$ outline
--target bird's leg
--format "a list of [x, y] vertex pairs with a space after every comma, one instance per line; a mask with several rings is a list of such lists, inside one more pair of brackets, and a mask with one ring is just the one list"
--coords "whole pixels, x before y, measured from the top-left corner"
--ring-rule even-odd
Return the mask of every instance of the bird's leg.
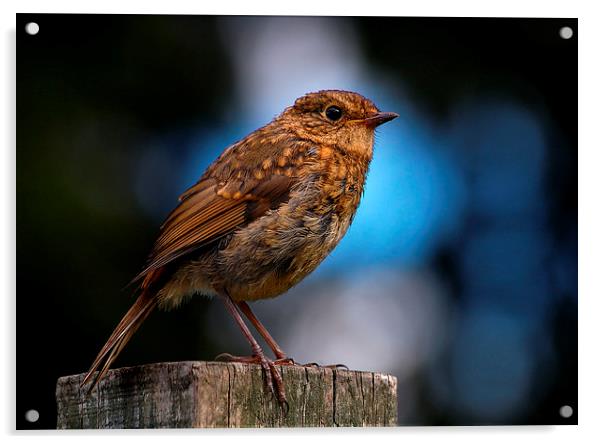
[[274, 362], [266, 358], [264, 353], [260, 346], [252, 335], [249, 329], [242, 318], [235, 304], [229, 295], [220, 295], [228, 311], [232, 316], [238, 325], [247, 340], [251, 346], [254, 355], [250, 357], [237, 357], [230, 355], [220, 355], [225, 360], [233, 362], [256, 363], [260, 364], [266, 377], [266, 383], [272, 392], [277, 396], [278, 400], [281, 405], [287, 405], [282, 378], [275, 366]]
[[299, 364], [289, 357], [282, 350], [267, 330], [254, 314], [248, 304], [244, 301], [237, 301], [236, 303], [243, 313], [254, 326], [272, 350], [277, 359], [274, 362], [279, 365], [298, 365], [306, 367], [337, 369], [342, 368], [346, 370], [350, 370], [346, 365], [342, 364], [320, 365], [314, 362], [305, 364]]
[[291, 358], [289, 358], [276, 342], [267, 330], [254, 314], [248, 304], [244, 301], [235, 302], [243, 313], [249, 320], [264, 339], [273, 352], [276, 358], [275, 363], [281, 365], [296, 365], [295, 361]]

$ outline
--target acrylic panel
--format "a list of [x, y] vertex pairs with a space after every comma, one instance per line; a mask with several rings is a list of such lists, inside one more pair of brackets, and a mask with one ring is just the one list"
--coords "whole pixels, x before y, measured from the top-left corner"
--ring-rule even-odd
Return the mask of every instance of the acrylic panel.
[[[356, 92], [400, 117], [378, 127], [362, 199], [347, 234], [315, 271], [281, 296], [249, 304], [280, 345], [299, 363], [344, 364], [351, 370], [382, 373], [397, 378], [397, 425], [577, 424], [577, 19], [497, 18], [180, 16], [17, 14], [17, 323], [16, 416], [18, 429], [57, 427], [56, 379], [84, 372], [135, 299], [130, 281], [142, 268], [168, 213], [224, 149], [264, 125], [306, 93], [330, 89]], [[151, 363], [213, 360], [219, 354], [249, 355], [249, 345], [218, 298], [195, 296], [175, 310], [153, 312], [111, 367], [115, 369]], [[357, 393], [350, 393], [350, 403], [359, 402]]]

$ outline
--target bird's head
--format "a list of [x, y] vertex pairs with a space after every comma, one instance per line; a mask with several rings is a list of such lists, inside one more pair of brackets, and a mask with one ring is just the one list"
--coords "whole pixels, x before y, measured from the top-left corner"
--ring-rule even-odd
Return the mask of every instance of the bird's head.
[[310, 140], [315, 143], [335, 145], [350, 152], [371, 156], [374, 138], [374, 130], [378, 126], [397, 117], [396, 113], [379, 111], [373, 102], [359, 94], [352, 92], [336, 90], [325, 90], [307, 94], [299, 98], [277, 118], [277, 121], [299, 137]]

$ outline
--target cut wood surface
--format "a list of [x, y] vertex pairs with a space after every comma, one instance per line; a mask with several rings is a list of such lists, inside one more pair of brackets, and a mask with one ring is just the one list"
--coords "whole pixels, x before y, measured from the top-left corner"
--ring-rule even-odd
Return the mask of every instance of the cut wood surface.
[[376, 373], [324, 368], [292, 366], [279, 366], [284, 381], [289, 409], [286, 415], [265, 387], [259, 365], [249, 364], [193, 361], [189, 362], [159, 363], [111, 370], [97, 388], [87, 398], [85, 390], [79, 388], [85, 374], [62, 377], [57, 382], [56, 394], [58, 411], [57, 429], [118, 428], [274, 427], [387, 426], [395, 426], [397, 422], [397, 380], [393, 376]]

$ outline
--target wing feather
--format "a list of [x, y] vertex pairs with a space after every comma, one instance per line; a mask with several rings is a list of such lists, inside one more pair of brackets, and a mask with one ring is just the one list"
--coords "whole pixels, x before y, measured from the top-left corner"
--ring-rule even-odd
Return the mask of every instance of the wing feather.
[[200, 249], [260, 217], [268, 211], [288, 200], [291, 188], [298, 180], [297, 168], [301, 165], [297, 160], [306, 153], [311, 153], [310, 146], [286, 134], [279, 136], [270, 143], [259, 131], [227, 149], [208, 169], [201, 179], [180, 196], [178, 205], [168, 216], [160, 228], [160, 234], [150, 254], [145, 268], [136, 276], [132, 282], [145, 278], [152, 272], [157, 271], [174, 260]]
[[[219, 195], [216, 185], [196, 184], [188, 191], [186, 196], [168, 217], [161, 227], [161, 233], [154, 246], [146, 266], [132, 281], [137, 281], [153, 270], [157, 270], [180, 257], [188, 254], [232, 232], [264, 214], [268, 210], [277, 206], [288, 199], [288, 194], [295, 179], [280, 175], [272, 175], [259, 182], [247, 182], [251, 186], [241, 187], [240, 196], [236, 199]], [[196, 187], [202, 191], [189, 193]]]

